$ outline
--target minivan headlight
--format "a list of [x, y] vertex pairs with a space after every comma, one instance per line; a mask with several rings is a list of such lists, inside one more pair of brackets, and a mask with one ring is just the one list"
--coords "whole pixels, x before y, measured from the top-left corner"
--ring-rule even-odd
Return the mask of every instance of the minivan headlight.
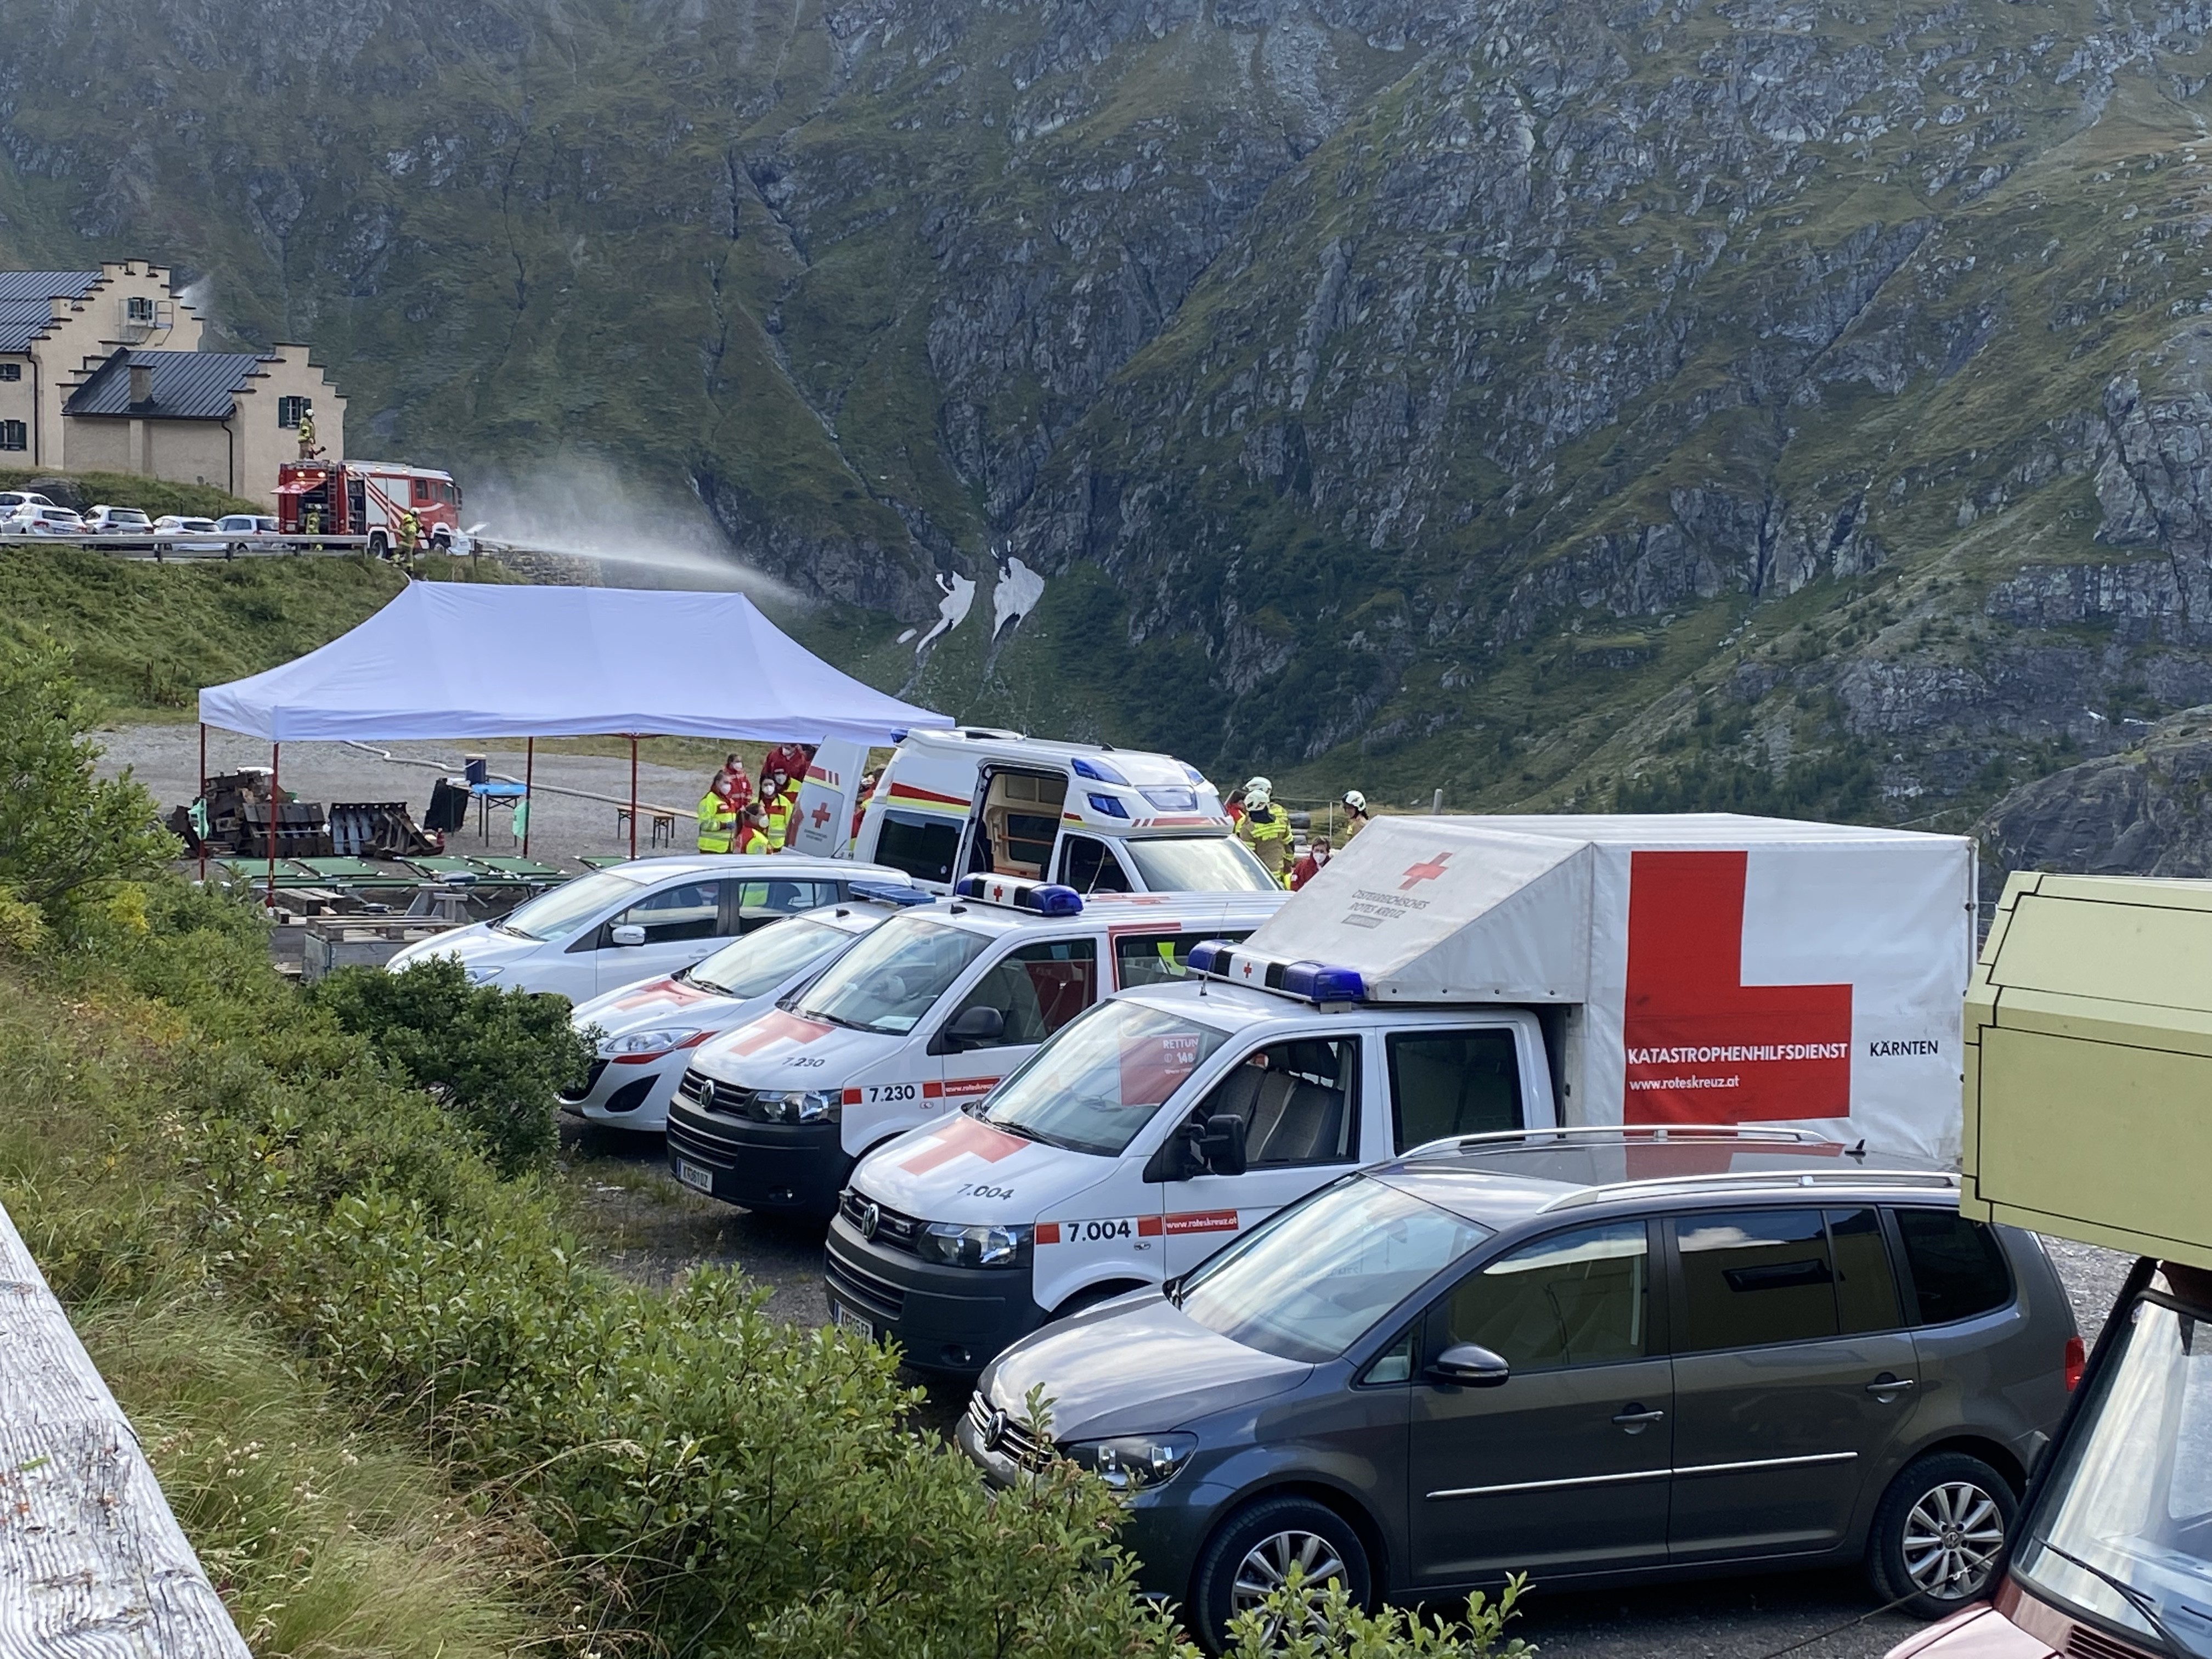
[[502, 965], [489, 965], [465, 964], [465, 975], [469, 982], [475, 985], [483, 984], [499, 976], [505, 970]]
[[963, 1267], [1010, 1268], [1027, 1265], [1031, 1258], [1033, 1228], [1029, 1224], [929, 1223], [915, 1236], [915, 1251], [925, 1260]]
[[1059, 1449], [1064, 1456], [1097, 1474], [1116, 1494], [1126, 1495], [1165, 1484], [1185, 1467], [1198, 1443], [1195, 1434], [1164, 1433], [1067, 1443]]
[[598, 1046], [598, 1056], [604, 1060], [638, 1061], [656, 1058], [703, 1041], [710, 1033], [694, 1028], [663, 1028], [605, 1038]]
[[754, 1114], [762, 1121], [772, 1122], [800, 1123], [837, 1121], [842, 1118], [842, 1093], [837, 1089], [801, 1091], [757, 1091], [753, 1097]]

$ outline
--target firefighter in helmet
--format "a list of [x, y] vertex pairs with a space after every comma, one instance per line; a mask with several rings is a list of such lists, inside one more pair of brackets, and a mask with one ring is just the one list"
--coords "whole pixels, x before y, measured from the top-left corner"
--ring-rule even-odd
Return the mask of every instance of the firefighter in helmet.
[[297, 437], [299, 447], [299, 459], [304, 461], [314, 459], [319, 453], [316, 446], [316, 430], [311, 407], [303, 407], [297, 422]]
[[1271, 781], [1263, 776], [1252, 779], [1243, 787], [1244, 816], [1236, 823], [1236, 838], [1250, 849], [1278, 884], [1288, 885], [1293, 866], [1292, 831], [1287, 811], [1273, 805]]
[[1346, 845], [1372, 821], [1366, 799], [1362, 793], [1356, 789], [1346, 792], [1340, 799], [1346, 813], [1346, 824], [1340, 839], [1340, 845]]
[[421, 522], [410, 507], [402, 512], [397, 525], [399, 563], [411, 573], [421, 536]]

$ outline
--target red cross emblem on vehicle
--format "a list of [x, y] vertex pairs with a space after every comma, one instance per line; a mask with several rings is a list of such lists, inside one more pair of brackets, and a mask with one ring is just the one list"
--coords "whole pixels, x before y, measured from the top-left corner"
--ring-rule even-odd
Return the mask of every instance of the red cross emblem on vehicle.
[[1252, 962], [1247, 961], [1241, 964], [1241, 973], [1249, 980], [1255, 969]]
[[1447, 861], [1451, 855], [1448, 853], [1440, 853], [1424, 861], [1410, 866], [1403, 872], [1405, 878], [1401, 884], [1401, 891], [1409, 891], [1420, 882], [1438, 878], [1444, 873]]
[[826, 803], [817, 803], [817, 806], [810, 815], [817, 830], [827, 822], [831, 816], [830, 809]]
[[1003, 901], [1005, 896], [1005, 888], [1003, 884], [994, 884], [992, 890], [992, 897], [994, 902]]

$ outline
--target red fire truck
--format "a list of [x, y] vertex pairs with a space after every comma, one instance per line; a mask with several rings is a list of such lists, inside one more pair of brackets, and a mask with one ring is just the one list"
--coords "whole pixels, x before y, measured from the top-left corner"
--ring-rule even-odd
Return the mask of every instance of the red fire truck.
[[413, 510], [425, 545], [446, 550], [460, 532], [461, 495], [458, 485], [447, 471], [372, 461], [313, 460], [281, 463], [276, 497], [280, 534], [366, 537], [369, 552], [383, 557], [398, 546], [400, 516]]

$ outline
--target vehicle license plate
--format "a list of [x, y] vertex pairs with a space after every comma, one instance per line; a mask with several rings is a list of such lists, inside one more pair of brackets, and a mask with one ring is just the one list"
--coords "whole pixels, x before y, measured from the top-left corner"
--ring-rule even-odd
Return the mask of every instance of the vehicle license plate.
[[711, 1195], [714, 1183], [713, 1173], [710, 1170], [685, 1160], [678, 1159], [677, 1166], [677, 1172], [680, 1183]]
[[838, 1328], [853, 1333], [869, 1341], [876, 1340], [876, 1331], [872, 1322], [840, 1304], [832, 1301], [831, 1310], [833, 1322]]

